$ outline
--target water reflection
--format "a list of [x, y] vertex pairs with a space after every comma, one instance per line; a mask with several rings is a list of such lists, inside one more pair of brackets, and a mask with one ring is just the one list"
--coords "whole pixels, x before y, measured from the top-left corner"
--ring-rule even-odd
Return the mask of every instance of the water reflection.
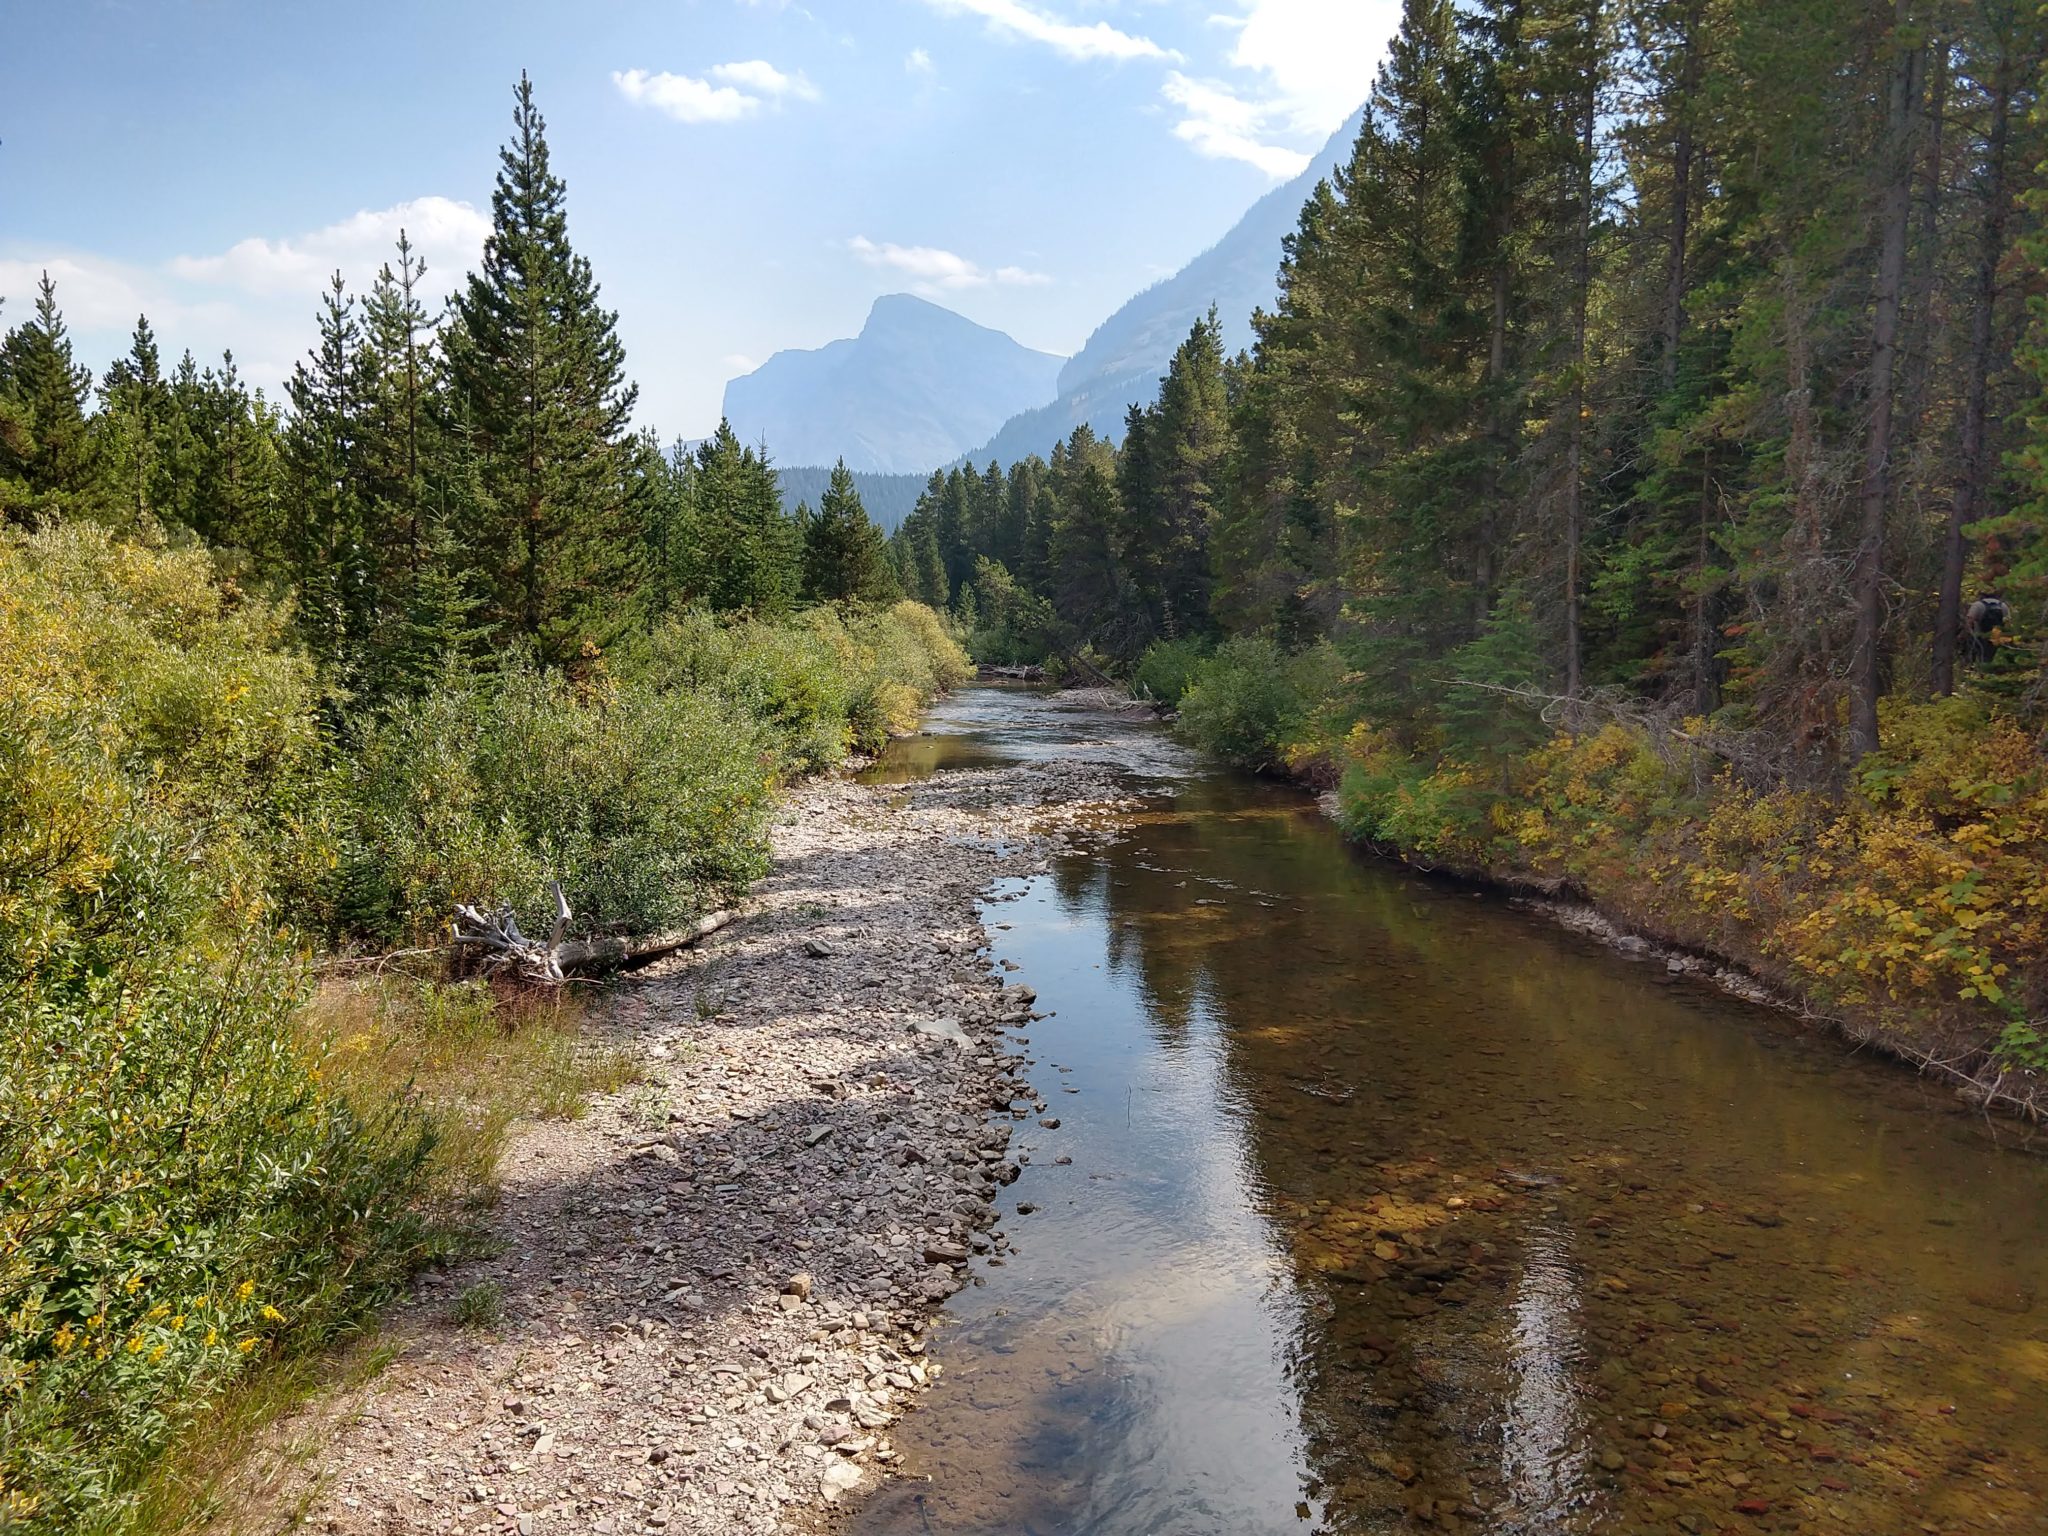
[[1507, 1508], [1518, 1518], [1520, 1529], [1551, 1530], [1568, 1511], [1582, 1501], [1586, 1457], [1578, 1375], [1584, 1357], [1576, 1320], [1578, 1278], [1570, 1256], [1568, 1232], [1547, 1221], [1528, 1233], [1512, 1307], [1513, 1326], [1507, 1343], [1514, 1386], [1503, 1417], [1502, 1458]]
[[1030, 1027], [1031, 1076], [1058, 1128], [1016, 1127], [1031, 1167], [1006, 1194], [1017, 1252], [953, 1302], [937, 1351], [951, 1373], [898, 1438], [926, 1485], [898, 1489], [855, 1519], [857, 1531], [1135, 1533], [1792, 1531], [2038, 1531], [2048, 1455], [2048, 1182], [2040, 1163], [1991, 1149], [1978, 1126], [1907, 1075], [1852, 1058], [1786, 1022], [1585, 945], [1528, 916], [1361, 860], [1291, 792], [1206, 773], [1152, 729], [1007, 695], [973, 693], [889, 771], [903, 774], [1082, 750], [1121, 763], [1151, 796], [1110, 848], [1066, 861], [991, 908], [999, 949], [1058, 1014]]

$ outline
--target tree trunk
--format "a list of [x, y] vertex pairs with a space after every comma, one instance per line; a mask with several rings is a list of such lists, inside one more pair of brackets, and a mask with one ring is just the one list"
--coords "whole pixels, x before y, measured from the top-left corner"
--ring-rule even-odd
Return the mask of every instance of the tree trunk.
[[1935, 694], [1946, 697], [1954, 691], [1956, 651], [1962, 616], [1961, 591], [1967, 552], [1966, 529], [1977, 513], [1984, 481], [1987, 404], [1997, 289], [1997, 267], [2004, 248], [2009, 209], [2007, 167], [2012, 91], [2010, 39], [2001, 39], [1986, 154], [1986, 198], [1975, 263], [1958, 480], [1946, 523], [1941, 580], [1932, 649], [1932, 681]]
[[1855, 626], [1849, 665], [1850, 707], [1848, 754], [1853, 764], [1878, 747], [1878, 702], [1882, 685], [1884, 536], [1891, 489], [1895, 367], [1910, 208], [1913, 130], [1925, 57], [1924, 45], [1907, 45], [1908, 0], [1898, 0], [1895, 31], [1896, 60], [1888, 93], [1885, 173], [1879, 208], [1880, 251], [1870, 354], [1869, 421], [1863, 470], [1859, 540], [1852, 573]]
[[1941, 220], [1945, 174], [1945, 134], [1954, 42], [1944, 37], [1932, 45], [1924, 119], [1926, 124], [1925, 185], [1918, 230], [1908, 248], [1912, 270], [1904, 310], [1906, 335], [1900, 395], [1902, 434], [1908, 444], [1917, 444], [1923, 433], [1941, 323], [1935, 304], [1941, 253]]
[[1566, 695], [1577, 698], [1583, 686], [1581, 579], [1584, 505], [1583, 501], [1585, 424], [1588, 415], [1586, 382], [1588, 319], [1590, 296], [1599, 62], [1598, 7], [1588, 13], [1583, 95], [1579, 103], [1579, 153], [1574, 266], [1571, 411], [1565, 496], [1566, 580], [1565, 620]]
[[1675, 386], [1683, 325], [1693, 159], [1692, 104], [1698, 86], [1700, 7], [1697, 1], [1686, 10], [1677, 102], [1673, 115], [1676, 127], [1672, 167], [1672, 204], [1662, 330], [1662, 386], [1668, 394]]
[[1714, 606], [1706, 577], [1712, 557], [1712, 513], [1715, 502], [1711, 457], [1703, 468], [1698, 509], [1692, 649], [1693, 661], [1693, 710], [1702, 717], [1711, 715], [1720, 703]]

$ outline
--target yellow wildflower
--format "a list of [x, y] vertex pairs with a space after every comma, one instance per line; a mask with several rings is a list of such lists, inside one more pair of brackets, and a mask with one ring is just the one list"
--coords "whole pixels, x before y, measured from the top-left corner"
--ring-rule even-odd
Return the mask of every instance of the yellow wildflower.
[[76, 1345], [77, 1336], [68, 1322], [60, 1326], [53, 1338], [53, 1345], [60, 1354], [68, 1353]]
[[238, 1350], [245, 1354], [253, 1350], [258, 1342], [255, 1337], [248, 1337], [239, 1341], [237, 1345]]
[[236, 1300], [247, 1301], [253, 1293], [253, 1281], [245, 1280], [236, 1288], [235, 1294]]
[[259, 1315], [265, 1321], [280, 1323], [284, 1322], [284, 1316], [274, 1305], [266, 1304], [261, 1309]]

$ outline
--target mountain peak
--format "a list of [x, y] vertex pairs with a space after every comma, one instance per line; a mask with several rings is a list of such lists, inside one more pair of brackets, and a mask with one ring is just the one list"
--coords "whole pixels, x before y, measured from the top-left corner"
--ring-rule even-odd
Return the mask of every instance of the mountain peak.
[[1219, 314], [1226, 354], [1251, 346], [1253, 310], [1274, 305], [1284, 238], [1296, 229], [1302, 208], [1317, 183], [1346, 161], [1362, 126], [1363, 108], [1342, 124], [1300, 176], [1262, 196], [1220, 240], [1173, 275], [1134, 297], [1100, 326], [1061, 370], [1055, 402], [1020, 414], [970, 457], [977, 463], [992, 459], [1007, 464], [1031, 454], [1044, 454], [1083, 422], [1100, 436], [1119, 441], [1129, 405], [1151, 403], [1175, 349], [1213, 305]]
[[765, 441], [778, 462], [794, 466], [833, 463], [842, 456], [852, 470], [888, 474], [924, 474], [952, 462], [1015, 414], [1053, 398], [1062, 358], [1028, 349], [1007, 336], [916, 295], [901, 292], [876, 298], [857, 337], [831, 342], [819, 349], [780, 351], [757, 370], [727, 383], [724, 413], [744, 441]]

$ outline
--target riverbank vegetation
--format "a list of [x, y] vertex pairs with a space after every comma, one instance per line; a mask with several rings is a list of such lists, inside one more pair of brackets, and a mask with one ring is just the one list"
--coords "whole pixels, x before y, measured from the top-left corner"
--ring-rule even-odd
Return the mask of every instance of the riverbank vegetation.
[[727, 902], [767, 865], [766, 823], [779, 785], [877, 747], [965, 672], [964, 655], [931, 611], [899, 599], [882, 540], [841, 472], [814, 514], [784, 515], [769, 462], [730, 434], [669, 454], [632, 429], [623, 353], [588, 266], [572, 249], [538, 111], [522, 82], [484, 260], [442, 318], [428, 314], [419, 264], [405, 241], [361, 303], [336, 281], [282, 406], [243, 386], [232, 363], [164, 367], [145, 319], [128, 354], [97, 378], [76, 359], [50, 282], [0, 352], [0, 1094], [0, 1529], [76, 1533], [185, 1528], [204, 1511], [204, 1445], [178, 1452], [198, 1414], [250, 1377], [351, 1331], [418, 1268], [460, 1248], [516, 1119], [562, 1113], [630, 1068], [580, 1029], [582, 1002], [447, 978], [440, 952], [390, 967], [363, 959], [440, 946], [455, 902], [508, 907], [545, 933], [558, 881], [582, 934], [638, 935], [676, 928]]
[[1730, 956], [1903, 1050], [2029, 1105], [2048, 1056], [2048, 767], [2048, 391], [2048, 132], [2040, 91], [2048, 34], [2021, 0], [1872, 6], [1776, 0], [1410, 0], [1348, 163], [1308, 201], [1281, 257], [1281, 291], [1248, 356], [1225, 357], [1214, 320], [1193, 327], [1151, 405], [1131, 410], [1120, 446], [1080, 429], [1042, 460], [938, 475], [891, 545], [905, 590], [958, 611], [987, 658], [1111, 670], [1178, 711], [1184, 731], [1237, 762], [1333, 789], [1355, 834], [1416, 861], [1572, 887], [1665, 937]]

